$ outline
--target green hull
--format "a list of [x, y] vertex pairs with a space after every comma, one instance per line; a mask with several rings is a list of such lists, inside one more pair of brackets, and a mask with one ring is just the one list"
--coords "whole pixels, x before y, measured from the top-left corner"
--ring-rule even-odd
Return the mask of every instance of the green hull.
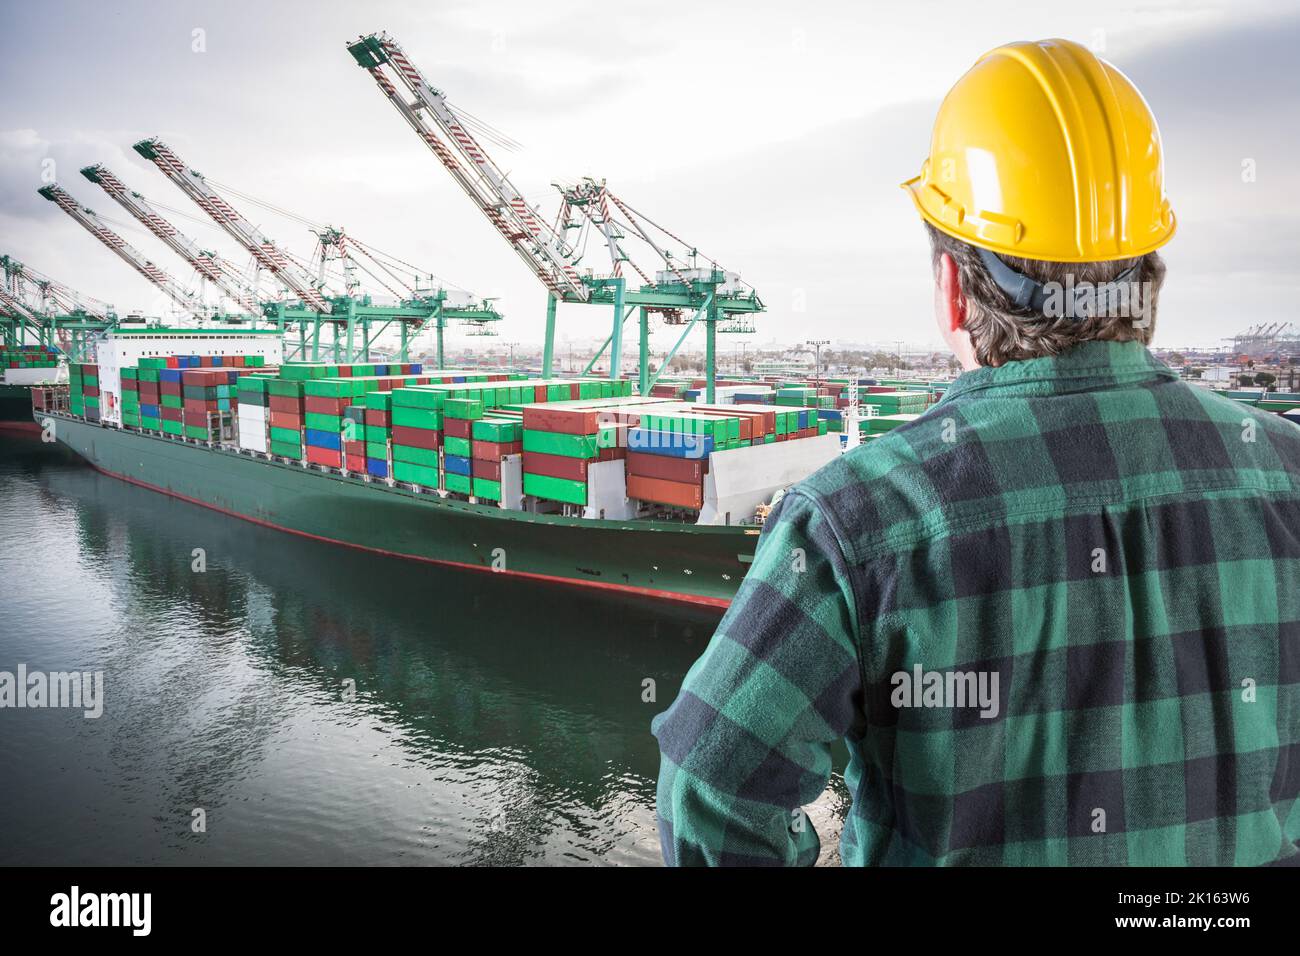
[[56, 437], [102, 472], [248, 520], [319, 539], [411, 559], [529, 577], [722, 608], [730, 602], [752, 558], [758, 530], [733, 527], [705, 527], [667, 522], [587, 520], [517, 512], [398, 489], [383, 484], [303, 467], [57, 415], [53, 417]]
[[27, 429], [33, 425], [32, 416], [33, 411], [30, 386], [0, 383], [0, 426], [22, 426]]

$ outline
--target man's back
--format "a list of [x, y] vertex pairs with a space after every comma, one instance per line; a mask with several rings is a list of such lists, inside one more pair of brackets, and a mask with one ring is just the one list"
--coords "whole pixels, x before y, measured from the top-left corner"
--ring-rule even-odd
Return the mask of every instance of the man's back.
[[1180, 382], [1137, 343], [1091, 342], [1055, 357], [969, 372], [928, 415], [825, 468], [787, 496], [736, 602], [672, 708], [654, 724], [665, 757], [658, 798], [665, 855], [671, 862], [808, 862], [818, 851], [812, 827], [788, 811], [816, 799], [829, 772], [828, 742], [847, 736], [852, 760], [846, 778], [854, 802], [840, 843], [846, 864], [1261, 864], [1295, 856], [1300, 820], [1300, 429]]

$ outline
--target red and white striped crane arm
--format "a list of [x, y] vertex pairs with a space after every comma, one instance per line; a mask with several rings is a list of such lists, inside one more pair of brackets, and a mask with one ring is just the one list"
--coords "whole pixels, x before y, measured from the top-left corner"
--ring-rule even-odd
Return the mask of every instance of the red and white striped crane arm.
[[22, 318], [37, 324], [43, 324], [44, 319], [15, 296], [0, 287], [0, 313], [7, 313], [16, 318]]
[[135, 144], [134, 149], [141, 155], [152, 162], [238, 243], [250, 253], [262, 268], [268, 271], [291, 292], [299, 297], [313, 311], [329, 315], [333, 306], [323, 295], [310, 275], [289, 260], [284, 252], [239, 213], [195, 170], [189, 167], [168, 147], [154, 137]]
[[98, 164], [80, 170], [86, 178], [100, 186], [138, 221], [206, 279], [242, 308], [254, 314], [261, 311], [253, 291], [232, 282], [215, 253], [207, 252], [178, 230], [151, 206], [141, 194], [131, 191], [104, 165]]
[[57, 205], [133, 268], [151, 282], [179, 306], [192, 314], [198, 314], [193, 297], [170, 275], [147, 258], [102, 222], [94, 212], [81, 204], [56, 183], [38, 189], [40, 194]]
[[[538, 217], [511, 182], [459, 120], [443, 93], [430, 84], [394, 40], [384, 34], [373, 34], [349, 45], [349, 51], [374, 79], [380, 89], [517, 254], [553, 295], [566, 301], [585, 302], [591, 291], [582, 283], [577, 266], [577, 256], [560, 235]], [[398, 83], [415, 99], [409, 103], [398, 90]], [[389, 78], [388, 66], [397, 83]]]

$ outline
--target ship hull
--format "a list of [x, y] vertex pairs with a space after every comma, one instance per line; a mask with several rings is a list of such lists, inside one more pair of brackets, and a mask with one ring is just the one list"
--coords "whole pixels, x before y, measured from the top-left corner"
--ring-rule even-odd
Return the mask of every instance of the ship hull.
[[56, 439], [108, 475], [251, 522], [322, 541], [412, 560], [522, 577], [720, 609], [727, 607], [752, 559], [758, 531], [752, 528], [699, 526], [658, 521], [604, 521], [517, 512], [414, 492], [358, 478], [144, 433], [96, 424], [65, 416], [39, 414], [38, 419], [53, 418]]
[[0, 431], [15, 431], [32, 432], [40, 430], [32, 418], [33, 409], [30, 386], [11, 384], [0, 382]]

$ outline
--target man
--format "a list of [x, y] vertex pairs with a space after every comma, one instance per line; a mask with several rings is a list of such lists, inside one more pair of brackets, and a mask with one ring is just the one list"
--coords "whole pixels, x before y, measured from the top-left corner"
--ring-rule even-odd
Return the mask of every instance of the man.
[[670, 864], [812, 864], [819, 839], [801, 808], [822, 794], [831, 770], [830, 744], [843, 737], [850, 753], [845, 782], [852, 799], [840, 843], [844, 864], [1253, 865], [1300, 860], [1300, 428], [1182, 382], [1148, 352], [1164, 268], [1156, 250], [1174, 234], [1156, 123], [1137, 89], [1120, 72], [1075, 43], [1057, 40], [1007, 45], [984, 56], [944, 99], [921, 175], [905, 184], [930, 232], [938, 328], [966, 370], [926, 415], [839, 459], [785, 494], [761, 538], [751, 572], [671, 708], [653, 723], [663, 755], [657, 803], [663, 853]]

